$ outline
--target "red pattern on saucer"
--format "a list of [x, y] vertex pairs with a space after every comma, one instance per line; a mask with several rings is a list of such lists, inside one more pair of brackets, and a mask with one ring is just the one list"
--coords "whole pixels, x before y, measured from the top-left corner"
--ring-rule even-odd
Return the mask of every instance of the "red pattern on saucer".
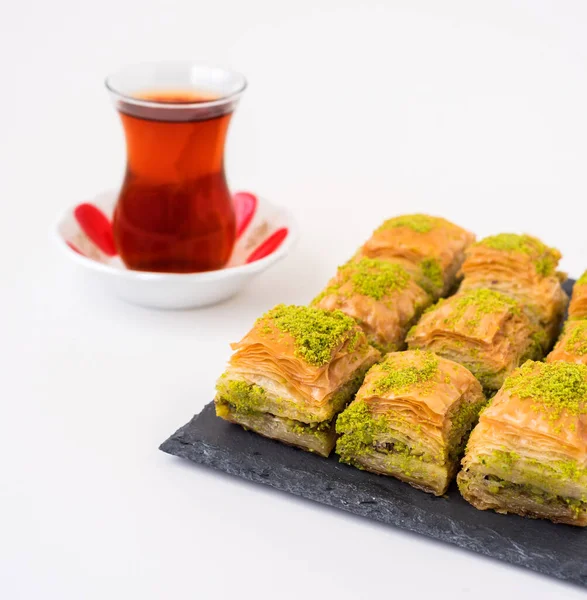
[[276, 231], [255, 249], [247, 259], [245, 263], [250, 263], [265, 257], [272, 253], [280, 246], [287, 236], [288, 232], [287, 228], [281, 228]]
[[93, 243], [96, 247], [108, 256], [115, 256], [117, 253], [115, 246], [111, 221], [108, 218], [99, 208], [92, 204], [88, 203], [82, 203], [75, 208], [74, 213], [75, 218], [84, 233]]
[[[231, 267], [250, 263], [267, 257], [278, 249], [290, 233], [279, 211], [272, 209], [255, 195], [249, 192], [238, 192], [233, 195], [237, 232], [237, 239], [233, 253], [227, 265]], [[122, 268], [126, 268], [118, 256], [115, 245], [112, 227], [112, 217], [116, 196], [109, 193], [99, 197], [93, 202], [85, 202], [78, 205], [73, 209], [71, 216], [60, 229], [60, 233], [67, 245], [78, 254], [105, 264]]]
[[257, 197], [250, 193], [246, 192], [239, 192], [233, 195], [233, 203], [236, 219], [236, 231], [237, 239], [240, 237], [250, 223], [257, 209], [258, 202]]

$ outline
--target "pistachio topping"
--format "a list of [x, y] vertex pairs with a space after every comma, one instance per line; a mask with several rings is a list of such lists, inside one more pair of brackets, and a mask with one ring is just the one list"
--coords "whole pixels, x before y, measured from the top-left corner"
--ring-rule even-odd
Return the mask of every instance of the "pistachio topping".
[[414, 350], [413, 355], [421, 360], [416, 360], [416, 364], [407, 364], [403, 365], [396, 360], [390, 355], [380, 363], [371, 368], [371, 372], [375, 373], [379, 375], [372, 385], [371, 390], [375, 393], [400, 392], [414, 386], [418, 386], [431, 380], [438, 372], [438, 358], [434, 353], [418, 350]]
[[[472, 306], [474, 310], [469, 312], [469, 317], [465, 324], [469, 328], [473, 328], [479, 325], [481, 318], [485, 315], [489, 315], [506, 311], [519, 316], [522, 312], [519, 304], [516, 300], [497, 291], [484, 288], [479, 288], [458, 294], [447, 301], [452, 303], [452, 310], [449, 316], [445, 319], [444, 324], [448, 327], [454, 327], [459, 320], [463, 318], [466, 313]], [[433, 307], [426, 312], [432, 310], [448, 300], [441, 300]]]
[[576, 282], [576, 284], [583, 285], [587, 284], [587, 269], [579, 278]]
[[560, 416], [563, 410], [575, 415], [587, 413], [587, 366], [583, 365], [558, 361], [551, 363], [528, 361], [516, 371], [504, 382], [504, 388], [517, 396], [534, 400], [538, 408], [545, 407], [551, 410], [552, 416], [555, 420]]
[[476, 243], [476, 245], [484, 246], [500, 251], [524, 253], [532, 258], [537, 272], [543, 276], [549, 276], [554, 272], [560, 258], [560, 254], [558, 250], [548, 247], [536, 238], [525, 234], [502, 233], [497, 235], [487, 237]]
[[366, 342], [364, 335], [353, 319], [339, 310], [329, 311], [311, 307], [280, 304], [258, 319], [257, 323], [262, 333], [269, 334], [273, 332], [273, 328], [284, 334], [288, 334], [293, 338], [296, 356], [298, 356], [313, 366], [323, 366], [331, 360], [333, 351], [349, 339], [349, 350], [356, 348], [360, 341]]
[[411, 276], [401, 265], [377, 259], [363, 258], [356, 261], [351, 261], [339, 267], [336, 280], [314, 299], [312, 303], [317, 303], [325, 296], [338, 293], [342, 286], [350, 282], [352, 287], [351, 293], [363, 295], [379, 301], [396, 291], [400, 291], [406, 288], [411, 280]]
[[340, 268], [341, 275], [350, 279], [356, 292], [360, 294], [380, 300], [391, 292], [397, 290], [402, 290], [406, 288], [410, 280], [410, 275], [401, 265], [384, 261], [366, 258], [364, 258], [354, 263], [349, 263]]
[[381, 231], [393, 228], [405, 227], [409, 228], [418, 233], [426, 233], [432, 230], [439, 222], [439, 218], [423, 214], [414, 214], [410, 215], [403, 215], [386, 220], [377, 231]]
[[433, 258], [426, 258], [420, 262], [420, 266], [423, 276], [430, 281], [430, 282], [435, 288], [442, 289], [444, 285], [444, 275], [440, 264], [438, 260]]
[[565, 343], [564, 349], [579, 356], [587, 355], [587, 321], [578, 321], [573, 323], [572, 330]]

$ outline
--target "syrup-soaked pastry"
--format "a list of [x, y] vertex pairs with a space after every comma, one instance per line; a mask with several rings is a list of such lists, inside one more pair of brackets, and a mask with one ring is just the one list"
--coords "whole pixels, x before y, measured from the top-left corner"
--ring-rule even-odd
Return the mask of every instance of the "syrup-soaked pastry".
[[466, 258], [460, 271], [464, 277], [459, 291], [483, 288], [494, 289], [519, 300], [526, 311], [545, 330], [545, 351], [550, 347], [558, 335], [565, 310], [568, 304], [568, 297], [562, 288], [561, 280], [567, 277], [556, 271], [561, 255], [559, 251], [547, 246], [534, 236], [505, 233], [485, 238], [470, 246], [466, 252]]
[[380, 356], [380, 352], [369, 344], [363, 331], [352, 318], [339, 311], [326, 311], [318, 308], [278, 305], [260, 318], [240, 342], [232, 345], [234, 352], [225, 373], [219, 378], [215, 402], [217, 415], [229, 421], [237, 423], [262, 435], [326, 456], [331, 452], [335, 442], [334, 418], [347, 404], [359, 388], [366, 372]]
[[580, 277], [575, 283], [569, 308], [569, 319], [583, 319], [587, 318], [587, 271]]
[[399, 263], [415, 277], [417, 282], [436, 299], [447, 294], [456, 285], [458, 272], [463, 261], [465, 249], [475, 240], [475, 235], [443, 218], [420, 214], [398, 216], [385, 221], [372, 235], [359, 251], [358, 256], [381, 259]]
[[401, 350], [405, 345], [406, 333], [419, 317], [424, 309], [432, 303], [431, 297], [415, 281], [413, 276], [401, 265], [376, 259], [362, 258], [349, 262], [339, 268], [335, 277], [328, 283], [326, 289], [312, 302], [314, 306], [328, 310], [338, 309], [355, 319], [366, 333], [370, 343], [384, 352]]
[[587, 320], [571, 320], [566, 323], [562, 333], [556, 345], [547, 358], [547, 362], [563, 361], [587, 365]]
[[485, 401], [480, 383], [464, 366], [428, 352], [417, 350], [387, 354], [383, 361], [370, 369], [355, 399], [338, 418], [336, 427], [339, 434], [336, 449], [342, 461], [379, 474], [394, 476], [418, 488], [436, 495], [443, 495], [457, 471], [467, 438]]
[[492, 509], [501, 513], [510, 513], [580, 526], [587, 526], [587, 366], [559, 361], [548, 363], [529, 361], [508, 378], [504, 385], [481, 415], [478, 424], [471, 434], [457, 479], [459, 488], [464, 498], [479, 510]]
[[425, 312], [418, 323], [408, 332], [407, 341], [409, 349], [419, 348], [431, 351], [465, 366], [476, 376], [487, 391], [499, 389], [507, 375], [526, 360], [543, 357], [544, 333], [527, 315], [518, 301], [498, 291], [487, 289], [472, 289], [440, 301]]

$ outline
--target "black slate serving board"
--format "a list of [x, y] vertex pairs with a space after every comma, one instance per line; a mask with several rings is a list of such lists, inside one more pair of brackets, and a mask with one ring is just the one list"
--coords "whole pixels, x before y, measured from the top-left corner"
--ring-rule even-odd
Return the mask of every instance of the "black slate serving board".
[[[522, 518], [514, 515], [500, 515], [490, 511], [478, 511], [462, 499], [454, 482], [445, 497], [438, 498], [415, 489], [395, 479], [376, 475], [340, 464], [335, 454], [325, 459], [262, 437], [215, 417], [213, 402], [160, 446], [161, 451], [259, 483], [368, 518], [415, 532], [551, 576], [566, 580], [587, 588], [587, 529]], [[568, 281], [565, 287], [569, 292], [573, 282]]]

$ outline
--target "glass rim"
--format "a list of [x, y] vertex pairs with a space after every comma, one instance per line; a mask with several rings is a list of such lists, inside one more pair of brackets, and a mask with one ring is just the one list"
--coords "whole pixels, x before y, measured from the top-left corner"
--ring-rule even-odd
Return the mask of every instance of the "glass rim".
[[[129, 64], [109, 74], [104, 80], [104, 84], [109, 93], [128, 104], [143, 107], [173, 110], [197, 108], [203, 109], [221, 106], [236, 100], [247, 88], [248, 83], [243, 74], [234, 70], [214, 65], [208, 65], [191, 61], [155, 61]], [[112, 83], [113, 78], [133, 69], [144, 67], [164, 67], [166, 66], [183, 67], [191, 69], [202, 69], [219, 72], [235, 78], [238, 83], [238, 88], [234, 91], [208, 101], [174, 103], [143, 99], [123, 92], [116, 88]]]

